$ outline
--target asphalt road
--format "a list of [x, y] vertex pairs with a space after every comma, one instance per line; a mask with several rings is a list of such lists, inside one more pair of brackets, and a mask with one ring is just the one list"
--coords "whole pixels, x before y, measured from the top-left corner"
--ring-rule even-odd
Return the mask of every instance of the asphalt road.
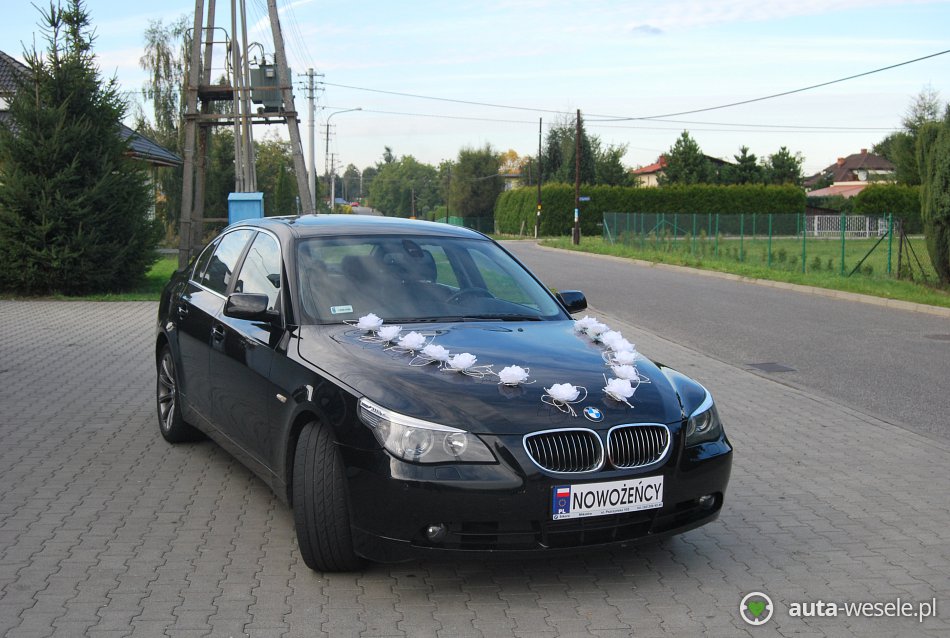
[[[777, 381], [839, 401], [857, 411], [942, 440], [950, 439], [950, 319], [837, 299], [826, 298], [679, 271], [646, 267], [612, 258], [540, 248], [530, 241], [504, 243], [550, 287], [583, 290], [593, 310], [611, 315], [727, 363], [749, 369]], [[792, 369], [780, 372], [765, 372], [751, 366], [770, 362]]]

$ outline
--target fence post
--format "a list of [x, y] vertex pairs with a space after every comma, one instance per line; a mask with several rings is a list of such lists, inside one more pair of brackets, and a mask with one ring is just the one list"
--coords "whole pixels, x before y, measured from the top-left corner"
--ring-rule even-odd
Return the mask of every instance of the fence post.
[[715, 219], [716, 220], [715, 227], [715, 252], [717, 259], [720, 255], [719, 246], [719, 223], [720, 215], [721, 214], [717, 213]]
[[674, 213], [673, 228], [673, 240], [671, 246], [671, 250], [676, 250], [678, 241], [678, 213]]
[[645, 248], [645, 213], [640, 213], [640, 248], [642, 252]]
[[840, 217], [841, 252], [840, 274], [843, 276], [845, 272], [845, 249], [846, 233], [845, 235], [846, 227], [846, 216], [844, 211], [842, 211]]
[[802, 274], [805, 274], [806, 260], [806, 248], [807, 226], [807, 220], [804, 213], [802, 213], [802, 221], [801, 225], [802, 235]]
[[695, 257], [696, 240], [697, 228], [697, 222], [696, 213], [693, 213], [692, 216], [693, 226], [692, 235], [692, 239], [691, 254]]
[[888, 246], [887, 269], [887, 274], [891, 275], [892, 261], [893, 225], [893, 214], [889, 212], [888, 217]]
[[744, 245], [744, 213], [740, 213], [740, 240], [739, 259], [740, 263], [744, 261], [744, 255], [743, 251]]
[[772, 265], [772, 222], [773, 214], [768, 214], [768, 234], [767, 257], [767, 267], [770, 269]]

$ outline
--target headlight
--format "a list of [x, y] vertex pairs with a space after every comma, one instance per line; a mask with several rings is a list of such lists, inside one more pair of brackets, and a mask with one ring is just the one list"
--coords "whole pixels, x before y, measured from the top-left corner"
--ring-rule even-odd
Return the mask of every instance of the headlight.
[[486, 463], [495, 462], [494, 456], [479, 438], [463, 430], [424, 421], [388, 410], [362, 397], [359, 403], [359, 412], [361, 420], [370, 428], [381, 445], [392, 454], [402, 460], [421, 463], [441, 463], [450, 462], [473, 463]]
[[690, 446], [718, 439], [722, 433], [722, 428], [716, 407], [711, 396], [707, 391], [703, 402], [690, 416], [687, 422], [686, 433], [686, 445]]

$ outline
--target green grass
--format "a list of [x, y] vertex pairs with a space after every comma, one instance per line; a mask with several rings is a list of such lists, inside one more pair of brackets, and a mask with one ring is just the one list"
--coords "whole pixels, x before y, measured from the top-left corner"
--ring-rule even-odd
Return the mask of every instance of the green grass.
[[163, 288], [177, 268], [178, 262], [177, 256], [167, 256], [161, 258], [154, 264], [140, 284], [123, 293], [115, 293], [91, 295], [78, 297], [62, 295], [54, 295], [50, 298], [57, 300], [74, 301], [158, 301]]
[[[768, 244], [766, 239], [743, 239], [741, 246], [739, 239], [720, 239], [718, 257], [714, 240], [697, 238], [695, 246], [687, 238], [675, 242], [661, 240], [655, 245], [645, 241], [642, 250], [638, 239], [631, 245], [607, 242], [599, 237], [583, 237], [580, 246], [574, 246], [568, 237], [542, 240], [542, 244], [553, 247], [691, 267], [729, 273], [751, 278], [778, 281], [857, 293], [950, 308], [950, 289], [895, 278], [886, 274], [886, 239], [865, 263], [869, 268], [850, 277], [840, 275], [841, 243], [833, 240], [809, 240], [806, 244], [806, 273], [801, 272], [802, 243], [800, 239], [772, 239], [772, 267], [768, 263]], [[847, 274], [867, 252], [876, 240], [862, 240], [846, 241], [845, 265]], [[930, 282], [935, 281], [923, 241], [914, 241], [914, 247], [929, 273]], [[892, 256], [892, 273], [897, 269], [897, 247], [895, 243]], [[740, 248], [743, 260], [739, 261]]]

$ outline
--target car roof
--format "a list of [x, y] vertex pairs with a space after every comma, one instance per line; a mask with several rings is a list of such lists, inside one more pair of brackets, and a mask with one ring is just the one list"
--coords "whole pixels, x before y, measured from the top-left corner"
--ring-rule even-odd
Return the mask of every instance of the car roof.
[[276, 217], [248, 220], [236, 223], [232, 227], [249, 226], [265, 228], [281, 234], [289, 232], [298, 237], [336, 236], [343, 235], [388, 235], [395, 234], [439, 236], [484, 239], [484, 234], [465, 228], [442, 223], [391, 217], [361, 215], [333, 214], [321, 215]]

